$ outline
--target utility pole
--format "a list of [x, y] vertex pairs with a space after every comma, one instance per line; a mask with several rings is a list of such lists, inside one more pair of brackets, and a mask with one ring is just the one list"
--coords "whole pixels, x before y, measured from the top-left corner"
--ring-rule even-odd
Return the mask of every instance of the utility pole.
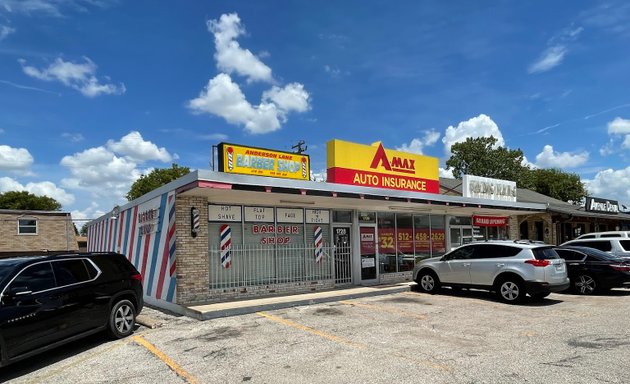
[[305, 143], [305, 141], [303, 140], [299, 140], [297, 144], [292, 146], [292, 149], [294, 149], [296, 153], [301, 154], [307, 150], [307, 146], [302, 147]]

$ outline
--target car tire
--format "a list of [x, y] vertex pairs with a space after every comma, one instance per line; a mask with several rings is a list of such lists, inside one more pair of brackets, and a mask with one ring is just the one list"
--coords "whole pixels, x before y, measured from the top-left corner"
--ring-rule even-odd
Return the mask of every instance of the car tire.
[[500, 300], [506, 303], [513, 304], [520, 303], [526, 295], [524, 284], [520, 278], [509, 276], [511, 277], [505, 277], [498, 281], [496, 288], [497, 294]]
[[532, 294], [531, 297], [533, 301], [541, 301], [545, 298], [551, 294], [548, 292], [544, 293], [542, 293]]
[[432, 271], [429, 270], [425, 271], [420, 271], [417, 277], [416, 281], [419, 287], [420, 291], [427, 293], [434, 294], [440, 287], [440, 282], [438, 276]]
[[126, 299], [124, 299], [116, 302], [112, 307], [109, 318], [108, 327], [108, 333], [110, 337], [117, 339], [126, 337], [133, 333], [135, 326], [135, 322], [136, 312], [135, 307], [132, 302]]
[[576, 276], [576, 277], [572, 279], [571, 284], [575, 292], [576, 293], [582, 295], [589, 295], [595, 293], [599, 289], [598, 285], [596, 281], [592, 276], [585, 274], [581, 274]]

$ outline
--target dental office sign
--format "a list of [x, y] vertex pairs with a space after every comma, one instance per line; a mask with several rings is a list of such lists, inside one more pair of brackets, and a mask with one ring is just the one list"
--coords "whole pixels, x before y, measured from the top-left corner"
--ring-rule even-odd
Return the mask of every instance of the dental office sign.
[[592, 197], [586, 197], [585, 210], [590, 212], [611, 213], [615, 214], [619, 213], [619, 205], [617, 201], [611, 200]]
[[462, 193], [463, 197], [476, 198], [490, 200], [517, 202], [516, 193], [516, 183], [512, 181], [501, 180], [483, 177], [468, 175], [464, 175], [462, 179]]
[[304, 180], [310, 180], [310, 161], [308, 155], [277, 151], [267, 149], [243, 146], [225, 143], [218, 144], [219, 154], [218, 159], [220, 172], [260, 176], [264, 176]]
[[327, 182], [369, 187], [383, 188], [428, 193], [439, 193], [438, 159], [436, 158], [387, 149], [379, 142], [369, 145], [364, 145], [338, 140], [332, 140], [327, 143]]

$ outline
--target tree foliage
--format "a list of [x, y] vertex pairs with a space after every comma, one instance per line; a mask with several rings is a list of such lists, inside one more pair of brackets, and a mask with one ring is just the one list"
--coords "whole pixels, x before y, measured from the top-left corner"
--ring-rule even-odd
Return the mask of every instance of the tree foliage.
[[141, 175], [141, 177], [133, 183], [126, 197], [129, 201], [133, 200], [172, 181], [189, 173], [190, 169], [187, 167], [181, 167], [174, 163], [173, 162], [171, 168], [157, 169], [152, 170], [148, 175]]
[[502, 147], [496, 147], [497, 138], [491, 137], [468, 138], [465, 142], [456, 143], [451, 147], [452, 155], [446, 162], [447, 169], [452, 169], [453, 176], [460, 180], [464, 174], [514, 181], [519, 188], [530, 189], [542, 194], [564, 201], [579, 202], [587, 194], [584, 185], [577, 174], [567, 173], [557, 169], [530, 169], [528, 165], [523, 165], [524, 156], [520, 149], [512, 150]]
[[535, 169], [530, 171], [533, 175], [532, 179], [534, 184], [532, 189], [539, 193], [564, 201], [578, 203], [587, 195], [586, 189], [580, 179], [579, 175], [571, 173], [564, 172], [558, 169]]
[[0, 194], [0, 209], [29, 210], [58, 211], [62, 208], [61, 204], [53, 198], [46, 196], [38, 196], [25, 191], [9, 191], [4, 193]]
[[468, 138], [463, 142], [455, 143], [451, 148], [452, 155], [446, 162], [447, 169], [452, 169], [453, 176], [460, 180], [464, 174], [514, 181], [518, 184], [526, 183], [528, 167], [522, 165], [524, 157], [522, 150], [513, 150], [502, 147], [496, 147], [497, 139], [492, 136], [488, 137]]

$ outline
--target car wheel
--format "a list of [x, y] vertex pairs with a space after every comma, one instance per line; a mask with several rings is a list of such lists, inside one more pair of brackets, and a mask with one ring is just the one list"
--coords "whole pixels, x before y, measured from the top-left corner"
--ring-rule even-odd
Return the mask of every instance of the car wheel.
[[592, 294], [598, 289], [597, 284], [594, 278], [589, 275], [583, 274], [577, 276], [572, 282], [573, 287], [576, 293], [586, 295]]
[[131, 301], [124, 299], [115, 303], [110, 312], [108, 332], [111, 337], [116, 338], [123, 338], [133, 333], [135, 326], [135, 307]]
[[434, 272], [430, 271], [421, 271], [418, 276], [416, 282], [418, 283], [419, 287], [422, 292], [431, 293], [435, 293], [440, 287], [440, 283], [438, 278]]
[[524, 297], [526, 293], [524, 288], [524, 284], [520, 280], [516, 278], [508, 277], [510, 278], [505, 278], [498, 283], [497, 288], [497, 292], [500, 299], [504, 302], [512, 304], [520, 302]]
[[544, 299], [545, 298], [551, 294], [548, 292], [546, 293], [542, 293], [532, 294], [531, 296], [532, 300], [536, 301], [540, 301]]

